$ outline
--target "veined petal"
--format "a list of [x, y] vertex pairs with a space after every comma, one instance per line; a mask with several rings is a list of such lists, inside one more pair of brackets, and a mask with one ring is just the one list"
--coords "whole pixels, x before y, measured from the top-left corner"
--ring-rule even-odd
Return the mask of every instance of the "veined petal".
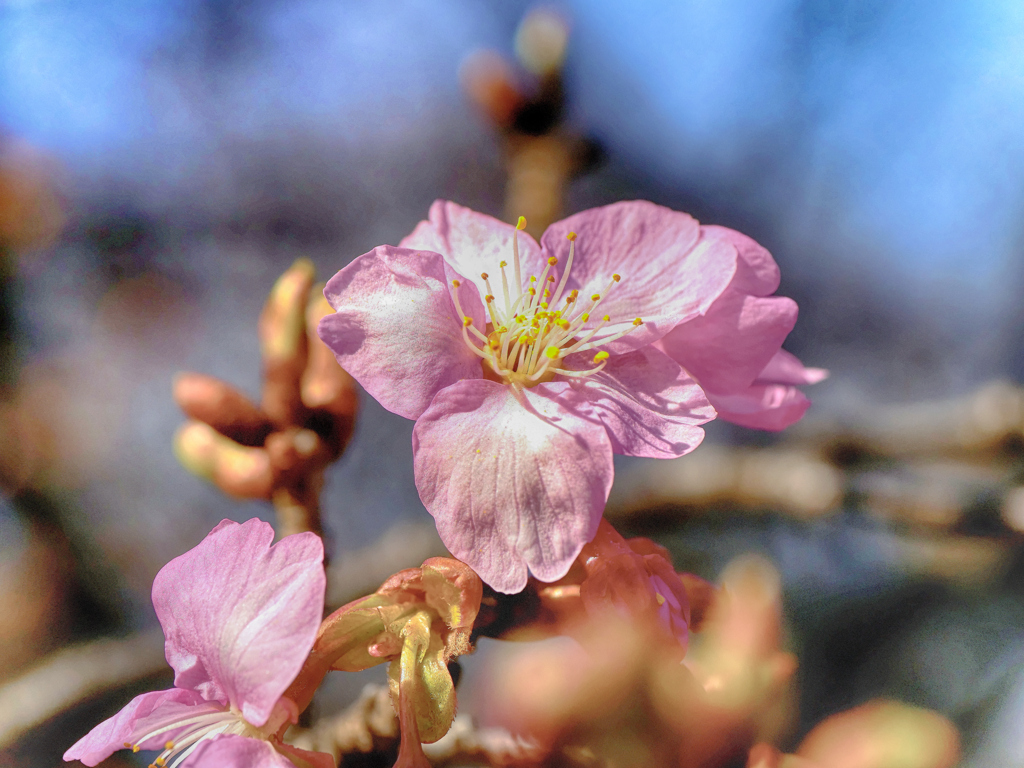
[[743, 293], [731, 285], [705, 314], [677, 326], [659, 342], [665, 352], [688, 371], [708, 390], [719, 392], [741, 391], [750, 385], [778, 351], [796, 322], [798, 310], [795, 301], [785, 297], [758, 297]]
[[[715, 412], [700, 386], [669, 357], [653, 346], [632, 352], [611, 356], [600, 372], [583, 380], [556, 381], [540, 385], [535, 389], [558, 401], [566, 391], [571, 391], [575, 404], [585, 400], [587, 412], [607, 429], [614, 453], [657, 458], [674, 458], [689, 452], [702, 442], [705, 432], [698, 426], [714, 419]], [[586, 367], [590, 362], [589, 352], [566, 357], [567, 367]], [[573, 365], [575, 357], [580, 361]]]
[[312, 532], [289, 535], [271, 547], [275, 533], [270, 525], [255, 518], [241, 525], [225, 520], [194, 549], [169, 562], [154, 578], [153, 603], [166, 637], [165, 649], [168, 662], [175, 671], [175, 686], [199, 692], [205, 699], [233, 705], [251, 725], [262, 726], [309, 654], [321, 620], [326, 581], [323, 566], [323, 544]]
[[612, 482], [611, 446], [605, 428], [568, 411], [561, 405], [531, 390], [523, 390], [520, 402], [508, 387], [486, 380], [462, 381], [440, 392], [416, 424], [413, 435], [414, 467], [417, 487], [425, 507], [434, 516], [440, 536], [453, 555], [470, 565], [493, 589], [511, 594], [524, 588], [529, 570], [543, 582], [561, 579], [584, 544], [594, 535]]
[[[144, 693], [136, 697], [114, 716], [100, 723], [64, 753], [63, 760], [79, 760], [87, 766], [95, 766], [115, 752], [125, 748], [125, 743], [134, 744], [139, 736], [155, 729], [154, 723], [165, 719], [174, 720], [178, 714], [182, 720], [189, 716], [203, 714], [204, 708], [214, 712], [218, 707], [209, 703], [196, 691], [174, 688], [167, 690]], [[144, 742], [139, 746], [144, 749], [162, 748], [163, 743], [173, 738], [180, 728]]]
[[[437, 200], [432, 204], [426, 221], [421, 221], [410, 235], [401, 241], [400, 247], [432, 251], [442, 254], [447, 262], [476, 286], [481, 297], [488, 293], [480, 274], [487, 273], [493, 278], [492, 286], [500, 285], [499, 268], [500, 261], [506, 261], [509, 279], [513, 278], [512, 240], [515, 226], [449, 201]], [[522, 275], [525, 281], [530, 274], [540, 276], [545, 264], [540, 247], [532, 237], [524, 231], [518, 231], [518, 243]]]
[[718, 412], [720, 418], [745, 427], [779, 432], [802, 418], [810, 404], [809, 399], [798, 389], [792, 385], [755, 383], [741, 393], [721, 394], [707, 392], [708, 397]]
[[627, 201], [585, 211], [551, 225], [542, 238], [544, 256], [554, 256], [564, 263], [568, 254], [567, 233], [576, 232], [576, 254], [566, 285], [567, 289], [578, 289], [583, 297], [604, 293], [615, 273], [622, 277], [602, 300], [600, 312], [611, 317], [602, 335], [610, 335], [630, 328], [635, 317], [642, 317], [644, 325], [606, 347], [611, 352], [622, 352], [640, 348], [657, 340], [678, 324], [704, 313], [726, 288], [736, 273], [737, 249], [724, 238], [705, 236], [696, 220], [688, 215], [645, 201]]
[[305, 765], [291, 761], [268, 741], [237, 735], [222, 735], [215, 738], [202, 742], [183, 764], [183, 768], [265, 768], [328, 768], [335, 765], [333, 757], [323, 753], [314, 753], [303, 750], [294, 750], [301, 756], [315, 756], [315, 762], [306, 760]]
[[[480, 359], [464, 344], [462, 319], [451, 296], [451, 279], [465, 280], [448, 266], [439, 253], [381, 246], [356, 259], [328, 281], [324, 294], [336, 311], [321, 320], [318, 330], [321, 339], [332, 349], [341, 365], [386, 409], [413, 420], [424, 411], [437, 392], [461, 379], [481, 377]], [[471, 284], [464, 284], [458, 296], [461, 307], [482, 330], [484, 326], [484, 312], [480, 295]]]

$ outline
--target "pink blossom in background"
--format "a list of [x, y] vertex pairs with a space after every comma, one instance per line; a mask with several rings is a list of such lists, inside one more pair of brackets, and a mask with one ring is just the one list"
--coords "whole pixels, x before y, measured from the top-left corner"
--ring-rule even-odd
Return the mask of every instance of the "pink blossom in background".
[[[345, 369], [388, 410], [416, 421], [412, 438], [417, 489], [446, 546], [499, 592], [520, 592], [530, 571], [543, 582], [562, 578], [583, 546], [596, 532], [612, 480], [612, 453], [671, 459], [693, 450], [704, 437], [700, 426], [716, 415], [708, 397], [690, 374], [657, 344], [675, 327], [707, 317], [720, 298], [741, 302], [745, 293], [765, 294], [775, 262], [740, 258], [737, 232], [701, 225], [690, 216], [639, 200], [588, 210], [550, 226], [539, 244], [517, 228], [449, 202], [437, 201], [424, 221], [398, 247], [380, 246], [356, 259], [329, 281], [324, 293], [336, 312], [322, 320], [318, 331]], [[731, 386], [749, 386], [782, 341], [759, 337], [747, 345], [765, 359], [752, 375], [724, 376]], [[704, 354], [715, 333], [729, 343], [737, 336], [710, 324], [697, 346]], [[750, 354], [722, 354], [720, 367], [729, 368]], [[735, 323], [735, 313], [725, 311], [716, 323]], [[703, 372], [718, 370], [707, 353]], [[761, 344], [775, 347], [760, 355]]]
[[281, 743], [279, 733], [299, 715], [293, 702], [282, 695], [297, 675], [312, 648], [321, 620], [326, 583], [321, 539], [310, 532], [288, 536], [272, 546], [274, 532], [270, 525], [254, 518], [243, 524], [223, 520], [198, 546], [168, 563], [154, 578], [153, 603], [165, 635], [165, 656], [175, 672], [175, 688], [139, 695], [113, 717], [100, 724], [68, 750], [63, 758], [94, 766], [119, 749], [163, 750], [156, 763], [181, 768], [204, 766], [218, 768], [334, 768], [332, 756], [297, 749]]

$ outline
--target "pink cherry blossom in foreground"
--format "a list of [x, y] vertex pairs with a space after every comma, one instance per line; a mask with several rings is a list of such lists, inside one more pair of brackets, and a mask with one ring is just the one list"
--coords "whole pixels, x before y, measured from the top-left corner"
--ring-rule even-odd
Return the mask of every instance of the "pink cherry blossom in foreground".
[[[324, 294], [337, 312], [323, 319], [318, 331], [340, 362], [386, 409], [416, 421], [413, 436], [415, 484], [447, 547], [499, 592], [520, 592], [530, 571], [543, 582], [560, 579], [597, 528], [612, 481], [612, 453], [669, 459], [692, 451], [704, 437], [700, 426], [716, 415], [703, 389], [658, 343], [676, 327], [713, 318], [684, 348], [698, 350], [702, 375], [721, 374], [729, 387], [749, 388], [786, 336], [762, 331], [762, 325], [792, 324], [796, 307], [788, 300], [761, 308], [750, 322], [742, 310], [746, 295], [765, 297], [778, 272], [768, 253], [741, 254], [747, 240], [729, 229], [701, 226], [692, 217], [643, 201], [625, 202], [583, 212], [550, 226], [539, 244], [517, 228], [449, 202], [437, 201], [424, 221], [398, 247], [380, 246], [356, 259], [329, 282]], [[721, 298], [741, 308], [713, 313]], [[724, 370], [744, 365], [742, 373], [730, 378]], [[717, 338], [730, 347], [713, 351]], [[750, 359], [758, 360], [748, 379]]]
[[94, 766], [119, 749], [163, 750], [154, 765], [172, 768], [334, 768], [332, 756], [297, 749], [281, 743], [279, 736], [298, 716], [296, 705], [282, 695], [298, 673], [312, 648], [321, 619], [325, 589], [322, 540], [310, 532], [288, 536], [272, 546], [273, 528], [254, 518], [243, 524], [223, 520], [198, 546], [168, 563], [154, 578], [153, 603], [165, 634], [165, 654], [175, 673], [175, 688], [139, 695], [113, 717], [100, 724], [68, 750], [63, 757]]

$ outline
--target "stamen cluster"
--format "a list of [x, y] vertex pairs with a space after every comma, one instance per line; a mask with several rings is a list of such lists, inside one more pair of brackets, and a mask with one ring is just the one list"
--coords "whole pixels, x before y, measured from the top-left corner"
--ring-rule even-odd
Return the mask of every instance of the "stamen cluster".
[[178, 731], [175, 739], [164, 742], [164, 750], [147, 768], [177, 768], [203, 741], [223, 734], [244, 736], [254, 738], [265, 738], [263, 733], [243, 719], [240, 714], [218, 707], [213, 707], [207, 712], [183, 719], [177, 717], [159, 725], [151, 731], [140, 737], [136, 743], [125, 742], [124, 747], [135, 752], [140, 751], [141, 745], [159, 735], [173, 731]]
[[557, 374], [577, 378], [591, 376], [604, 368], [610, 354], [602, 349], [593, 358], [594, 367], [586, 370], [571, 370], [562, 367], [562, 360], [573, 353], [597, 348], [621, 337], [643, 324], [641, 318], [635, 318], [631, 328], [599, 338], [594, 338], [611, 319], [607, 313], [591, 323], [597, 309], [621, 278], [615, 273], [602, 293], [595, 293], [581, 302], [577, 288], [564, 293], [575, 254], [576, 233], [569, 232], [570, 250], [565, 270], [559, 281], [551, 271], [559, 262], [555, 256], [550, 257], [540, 276], [530, 275], [524, 284], [522, 277], [517, 235], [526, 225], [525, 217], [520, 217], [513, 235], [513, 280], [511, 289], [506, 260], [500, 263], [503, 306], [499, 307], [487, 273], [480, 274], [488, 291], [484, 297], [489, 319], [485, 329], [477, 329], [473, 320], [463, 312], [457, 295], [461, 282], [453, 279], [453, 295], [457, 310], [463, 317], [463, 338], [468, 347], [499, 377], [510, 384], [528, 387], [550, 380]]

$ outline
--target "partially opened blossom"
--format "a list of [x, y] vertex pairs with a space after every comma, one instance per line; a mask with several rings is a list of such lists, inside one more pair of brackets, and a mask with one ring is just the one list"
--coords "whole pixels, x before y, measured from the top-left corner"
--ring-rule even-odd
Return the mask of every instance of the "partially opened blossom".
[[802, 418], [810, 403], [797, 386], [816, 383], [828, 375], [823, 369], [805, 368], [796, 357], [780, 348], [797, 320], [797, 305], [792, 299], [772, 295], [779, 287], [780, 277], [778, 266], [767, 250], [745, 235], [722, 227], [710, 226], [703, 228], [727, 240], [735, 247], [738, 257], [732, 281], [705, 313], [680, 323], [660, 341], [659, 347], [689, 372], [700, 384], [721, 418], [747, 427], [778, 431]]
[[[499, 592], [518, 592], [531, 572], [543, 582], [561, 579], [584, 544], [595, 535], [612, 480], [612, 453], [670, 459], [694, 450], [704, 435], [699, 426], [714, 417], [714, 410], [692, 376], [655, 344], [674, 328], [705, 316], [734, 281], [741, 267], [734, 233], [718, 227], [703, 227], [690, 216], [643, 201], [624, 202], [583, 212], [550, 226], [539, 244], [518, 228], [440, 200], [400, 247], [380, 246], [356, 259], [329, 282], [324, 293], [337, 312], [321, 321], [319, 332], [341, 363], [384, 408], [415, 421], [413, 443], [416, 486], [447, 547]], [[737, 377], [749, 385], [779, 347], [768, 338], [770, 349], [757, 371]], [[726, 369], [736, 361], [724, 354], [719, 364]]]
[[63, 758], [95, 766], [118, 749], [163, 750], [154, 762], [155, 766], [229, 768], [326, 768], [335, 766], [329, 755], [304, 751], [281, 743], [281, 734], [299, 715], [295, 703], [283, 695], [302, 667], [313, 645], [322, 616], [325, 582], [322, 541], [312, 533], [293, 534], [272, 545], [274, 533], [270, 524], [254, 519], [242, 524], [224, 520], [195, 548], [168, 563], [154, 579], [153, 603], [165, 635], [166, 659], [175, 672], [174, 688], [139, 695], [117, 714], [97, 726], [68, 750]]
[[390, 661], [388, 673], [392, 699], [401, 723], [401, 744], [396, 768], [430, 768], [421, 748], [421, 742], [434, 743], [446, 734], [454, 720], [456, 708], [455, 686], [447, 665], [457, 657], [471, 651], [469, 637], [480, 608], [483, 586], [478, 576], [465, 563], [449, 558], [437, 557], [426, 560], [420, 568], [405, 569], [389, 578], [374, 594], [354, 601], [339, 609], [323, 620], [307, 669], [357, 671]]
[[602, 520], [596, 536], [581, 550], [580, 559], [586, 576], [580, 586], [580, 596], [588, 614], [598, 619], [604, 611], [613, 610], [630, 619], [649, 622], [659, 627], [678, 644], [681, 658], [687, 647], [690, 617], [690, 601], [683, 581], [673, 568], [667, 550], [648, 539], [640, 538], [625, 540], [606, 520]]

